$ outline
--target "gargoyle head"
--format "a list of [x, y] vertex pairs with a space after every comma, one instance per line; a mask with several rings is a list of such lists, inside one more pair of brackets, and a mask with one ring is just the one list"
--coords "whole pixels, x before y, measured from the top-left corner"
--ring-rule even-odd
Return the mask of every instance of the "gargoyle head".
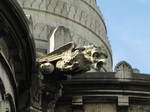
[[106, 51], [104, 47], [103, 46], [99, 47], [92, 45], [88, 45], [90, 46], [84, 46], [85, 48], [85, 52], [86, 50], [87, 55], [85, 55], [87, 59], [88, 58], [90, 62], [91, 60], [91, 62], [94, 67], [94, 69], [99, 70], [102, 68], [103, 64], [106, 64], [106, 60], [108, 56]]

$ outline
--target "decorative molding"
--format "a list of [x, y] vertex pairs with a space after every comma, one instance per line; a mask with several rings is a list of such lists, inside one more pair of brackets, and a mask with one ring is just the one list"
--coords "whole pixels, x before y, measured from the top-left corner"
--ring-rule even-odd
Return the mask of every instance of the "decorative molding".
[[[15, 81], [15, 77], [14, 76], [11, 68], [7, 60], [1, 52], [0, 50], [0, 62], [1, 66], [4, 70], [6, 73], [5, 75], [4, 72], [1, 72], [4, 74], [1, 74], [5, 76], [2, 77], [6, 77], [2, 79], [0, 76], [0, 94], [1, 96], [0, 101], [1, 99], [0, 103], [1, 101], [0, 105], [4, 106], [6, 107], [1, 108], [2, 110], [1, 111], [7, 111], [16, 112], [16, 106], [14, 102], [15, 99], [16, 101], [17, 96], [16, 98], [17, 94], [17, 88], [16, 88], [17, 86]], [[11, 91], [6, 91], [6, 89], [4, 84], [3, 81], [7, 80], [5, 78], [7, 77], [10, 82], [11, 85], [9, 85], [13, 88], [10, 88], [14, 91], [9, 90]], [[14, 94], [16, 95], [14, 95], [12, 99], [12, 96]], [[3, 110], [3, 109], [7, 109], [5, 110]], [[9, 84], [8, 82], [7, 84]], [[5, 83], [6, 84], [6, 81]], [[11, 93], [12, 92], [14, 93]], [[4, 104], [6, 105], [3, 105]]]
[[[1, 51], [0, 52], [0, 61], [2, 64], [2, 65], [6, 71], [7, 74], [10, 74], [8, 76], [11, 83], [15, 92], [17, 92], [17, 88], [15, 87], [17, 87], [16, 83], [17, 84], [15, 79], [15, 75], [12, 73], [14, 73], [7, 60], [4, 55], [3, 55]], [[18, 94], [16, 93], [15, 93], [16, 95]]]
[[[65, 2], [61, 0], [45, 0], [47, 1], [43, 1], [43, 3], [41, 3], [41, 5], [46, 7], [42, 9], [40, 7], [37, 9], [33, 9], [35, 8], [23, 6], [23, 9], [27, 10], [36, 11], [47, 14], [49, 14], [59, 17], [57, 18], [61, 17], [77, 24], [86, 29], [99, 38], [103, 43], [106, 47], [108, 49], [110, 56], [112, 53], [112, 49], [111, 51], [110, 43], [106, 35], [107, 31], [106, 30], [105, 32], [106, 28], [103, 18], [101, 17], [101, 13], [97, 13], [98, 12], [94, 9], [91, 10], [95, 11], [97, 14], [97, 17], [95, 18], [91, 17], [88, 13], [83, 11], [82, 9], [75, 6], [70, 3]], [[86, 0], [80, 2], [84, 2], [88, 5], [86, 1]], [[94, 1], [90, 1], [94, 3], [91, 4], [95, 4]], [[112, 57], [110, 57], [110, 58], [112, 62]], [[71, 13], [72, 11], [73, 9], [73, 13]], [[27, 1], [29, 0], [24, 0]], [[96, 7], [98, 8], [97, 5]], [[34, 2], [36, 2], [35, 0]], [[93, 8], [92, 6], [91, 8]], [[112, 63], [111, 64], [112, 66]]]
[[[105, 39], [103, 39], [104, 38], [104, 34], [102, 34], [103, 31], [102, 31], [103, 29], [100, 26], [102, 25], [97, 26], [100, 27], [100, 28], [97, 29], [100, 29], [100, 31], [99, 32], [96, 32], [87, 27], [85, 27], [85, 20], [83, 19], [83, 16], [79, 18], [79, 21], [81, 21], [82, 20], [82, 23], [76, 21], [77, 19], [75, 15], [75, 21], [69, 18], [67, 18], [63, 16], [60, 16], [76, 23], [82, 26], [88, 30], [95, 35], [105, 44], [110, 54], [112, 54], [111, 48], [110, 48], [110, 44], [107, 37], [107, 41]], [[27, 10], [35, 10], [35, 11], [39, 11], [40, 12], [41, 10], [37, 10], [37, 9], [30, 9], [30, 8], [27, 8]], [[51, 13], [51, 14], [54, 14], [55, 16], [58, 16], [58, 15], [56, 15], [54, 13]], [[45, 13], [50, 13], [50, 12], [46, 12], [44, 11]], [[25, 10], [26, 8], [24, 8]], [[84, 23], [82, 24], [82, 23]], [[85, 18], [85, 17], [84, 17]], [[96, 22], [97, 23], [97, 22]], [[101, 33], [100, 33], [101, 32]], [[98, 34], [97, 33], [98, 33]], [[111, 60], [112, 60], [112, 59]]]
[[[97, 27], [96, 26], [96, 25], [101, 27], [101, 26], [98, 21], [99, 20], [96, 20], [92, 17], [89, 16], [89, 14], [81, 10], [81, 9], [66, 2], [57, 0], [52, 0], [48, 2], [45, 3], [43, 0], [40, 1], [42, 2], [35, 3], [38, 1], [34, 0], [32, 1], [30, 0], [26, 0], [23, 7], [25, 8], [29, 8], [36, 9], [52, 13], [55, 13], [56, 15], [60, 15], [68, 18], [77, 22], [78, 22], [83, 25], [90, 29], [99, 35], [99, 32], [96, 32], [96, 28], [101, 29]], [[46, 9], [42, 9], [41, 10], [40, 5], [45, 4], [47, 3], [47, 5], [45, 5]], [[101, 20], [105, 28], [106, 31], [106, 27], [105, 24], [103, 20], [104, 19], [100, 17]], [[36, 4], [36, 7], [33, 7], [33, 4]], [[101, 13], [96, 14], [99, 16]], [[100, 25], [95, 24], [97, 23]], [[27, 5], [25, 4], [26, 2], [27, 4]], [[30, 4], [32, 5], [29, 5]]]

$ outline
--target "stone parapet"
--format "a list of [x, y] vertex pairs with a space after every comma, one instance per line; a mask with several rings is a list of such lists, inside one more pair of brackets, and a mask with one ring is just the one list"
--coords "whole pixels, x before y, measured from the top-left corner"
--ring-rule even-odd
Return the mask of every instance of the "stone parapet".
[[[121, 76], [115, 72], [110, 72], [108, 73], [86, 73], [81, 75], [77, 75], [73, 77], [69, 80], [65, 81], [62, 82], [63, 88], [63, 92], [62, 97], [58, 102], [56, 107], [55, 112], [59, 112], [60, 108], [61, 109], [65, 112], [70, 112], [68, 111], [72, 105], [72, 100], [73, 102], [74, 97], [80, 96], [80, 101], [82, 101], [82, 105], [81, 106], [80, 111], [85, 111], [89, 112], [94, 111], [101, 111], [118, 112], [122, 111], [129, 112], [137, 112], [140, 108], [140, 112], [150, 111], [150, 105], [149, 107], [150, 101], [150, 76], [149, 74], [145, 74], [131, 73], [131, 77], [125, 77], [127, 76], [121, 77], [117, 76]], [[66, 106], [69, 108], [64, 108]]]

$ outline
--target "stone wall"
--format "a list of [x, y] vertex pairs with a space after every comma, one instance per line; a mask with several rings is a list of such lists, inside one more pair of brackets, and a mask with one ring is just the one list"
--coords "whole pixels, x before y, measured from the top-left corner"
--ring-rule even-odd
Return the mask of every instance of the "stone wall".
[[[122, 62], [117, 65], [117, 67], [122, 69], [115, 71], [117, 72], [97, 73], [87, 73], [80, 75], [72, 77], [72, 79], [66, 81], [62, 81], [63, 88], [63, 92], [62, 96], [58, 101], [55, 110], [55, 112], [59, 112], [61, 109], [65, 112], [118, 112], [149, 112], [150, 110], [150, 88], [149, 84], [150, 80], [150, 75], [148, 74], [144, 74], [136, 73], [132, 72], [131, 68], [125, 69], [128, 67], [132, 67], [127, 64], [129, 63]], [[122, 68], [122, 64], [124, 64], [125, 68]]]
[[13, 64], [10, 65], [8, 62], [9, 57], [9, 53], [7, 52], [9, 52], [8, 47], [4, 40], [1, 37], [0, 42], [0, 103], [1, 101], [0, 106], [0, 110], [1, 112], [8, 111], [14, 111], [12, 112], [16, 111], [16, 98], [15, 100], [16, 94], [16, 88], [14, 84], [15, 84], [14, 80], [15, 80], [13, 76], [13, 72], [14, 72], [12, 68], [13, 68]]
[[35, 50], [33, 40], [28, 26], [27, 19], [16, 0], [10, 0], [8, 1], [0, 0], [0, 112], [23, 112], [21, 111], [30, 105], [26, 103], [29, 101], [29, 87], [31, 83], [31, 75], [35, 69]]
[[80, 47], [84, 45], [92, 44], [98, 46], [99, 46], [103, 45], [107, 51], [108, 53], [108, 59], [107, 64], [105, 67], [106, 71], [112, 71], [112, 53], [109, 41], [107, 35], [106, 27], [103, 18], [95, 0], [37, 0], [18, 0], [18, 1], [26, 14], [31, 15], [33, 24], [33, 33], [35, 40], [37, 51], [40, 55], [44, 55], [47, 51], [47, 46], [49, 46], [49, 39], [54, 29], [58, 26], [63, 26], [69, 29], [71, 33], [71, 37], [74, 42]]

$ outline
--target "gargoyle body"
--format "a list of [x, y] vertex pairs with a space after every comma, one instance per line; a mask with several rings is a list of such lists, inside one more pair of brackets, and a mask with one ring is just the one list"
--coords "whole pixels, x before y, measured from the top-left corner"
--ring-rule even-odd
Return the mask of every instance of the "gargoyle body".
[[59, 79], [61, 76], [68, 75], [72, 75], [84, 73], [87, 71], [89, 71], [92, 65], [96, 70], [97, 70], [101, 69], [102, 65], [106, 62], [107, 54], [105, 50], [101, 47], [97, 47], [93, 45], [86, 46], [78, 48], [76, 47], [75, 43], [69, 43], [59, 48], [53, 52], [50, 53], [43, 57], [37, 58], [37, 60], [36, 60], [40, 67], [42, 74], [48, 75], [49, 74], [53, 74], [59, 76]]
[[66, 79], [68, 75], [72, 75], [84, 73], [89, 70], [90, 70], [91, 67], [95, 68], [97, 70], [101, 69], [102, 65], [106, 62], [107, 54], [104, 48], [102, 47], [98, 47], [91, 45], [78, 48], [76, 46], [74, 43], [69, 43], [59, 48], [43, 57], [37, 58], [36, 63], [37, 61], [37, 71], [39, 71], [35, 77], [43, 76], [38, 80], [35, 78], [33, 79], [41, 83], [40, 87], [38, 84], [31, 86], [33, 87], [32, 91], [33, 95], [33, 104], [35, 104], [37, 106], [39, 102], [42, 106], [42, 110], [45, 112], [54, 112], [54, 109], [56, 102], [61, 95], [62, 90], [62, 86], [59, 82], [59, 80]]

